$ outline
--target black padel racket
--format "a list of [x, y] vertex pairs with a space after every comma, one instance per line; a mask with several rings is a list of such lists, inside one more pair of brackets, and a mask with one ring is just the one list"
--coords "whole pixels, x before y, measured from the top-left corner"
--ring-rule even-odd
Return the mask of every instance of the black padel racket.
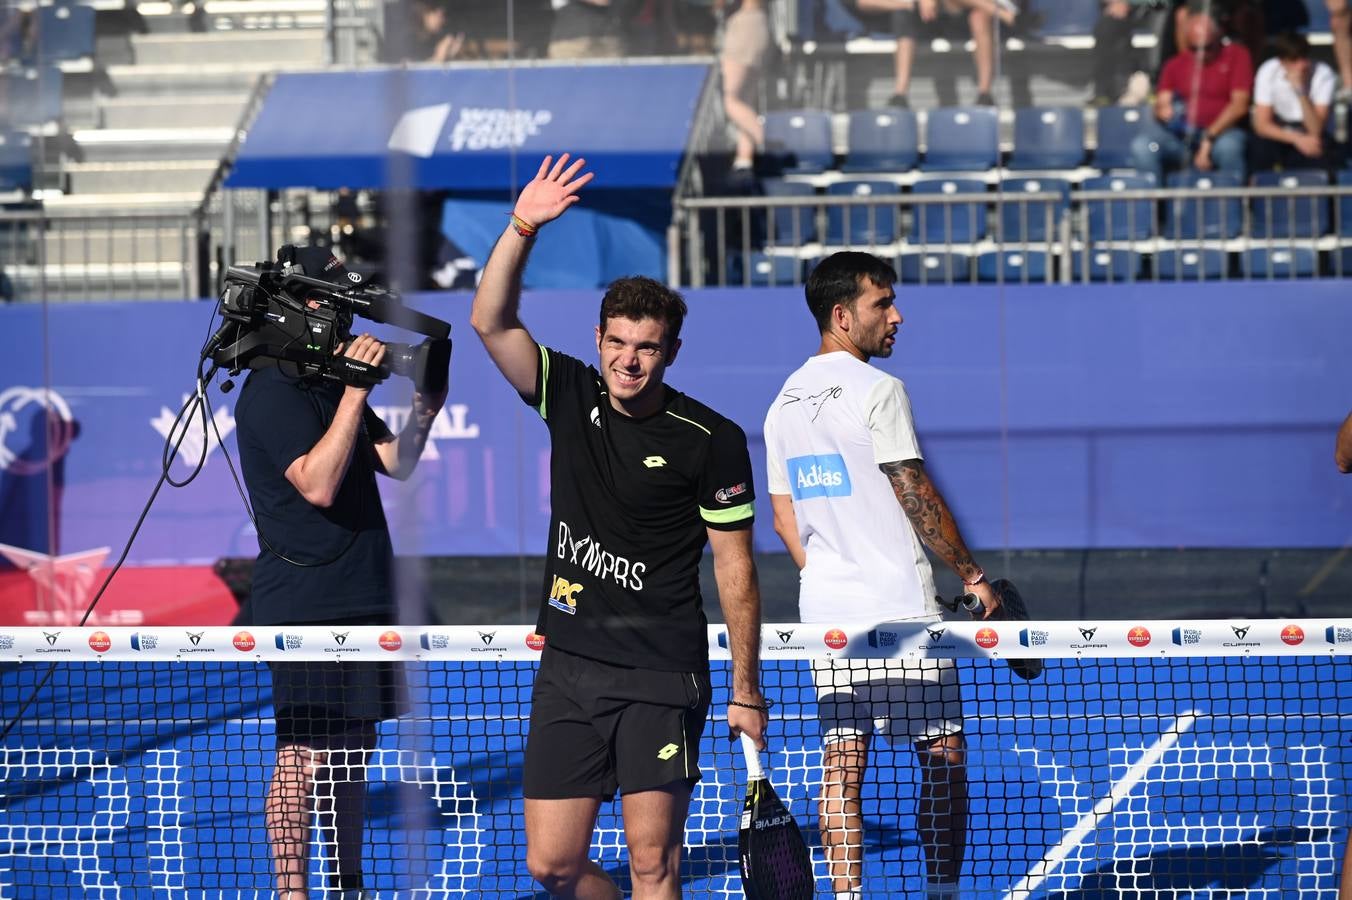
[[[1027, 607], [1016, 587], [1007, 579], [998, 579], [990, 583], [991, 587], [1000, 599], [1001, 605], [994, 618], [998, 620], [1025, 621], [1030, 619]], [[1016, 659], [1010, 658], [1005, 660], [1014, 673], [1027, 681], [1039, 676], [1043, 670], [1043, 661], [1039, 659]], [[967, 593], [956, 599], [950, 608], [955, 610], [959, 603], [972, 613], [974, 618], [980, 618], [981, 604], [975, 594]]]
[[739, 852], [743, 890], [747, 900], [811, 900], [815, 893], [811, 858], [798, 825], [774, 790], [760, 763], [759, 752], [751, 738], [743, 733], [741, 741], [747, 764], [748, 782], [739, 831]]

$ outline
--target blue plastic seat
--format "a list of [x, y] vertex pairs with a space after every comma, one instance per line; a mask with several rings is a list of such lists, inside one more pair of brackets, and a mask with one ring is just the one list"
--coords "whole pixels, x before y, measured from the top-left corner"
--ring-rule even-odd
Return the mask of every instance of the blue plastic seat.
[[[1153, 203], [1147, 199], [1131, 200], [1094, 200], [1085, 202], [1089, 220], [1089, 237], [1092, 242], [1107, 240], [1134, 240], [1150, 237], [1154, 232], [1155, 220]], [[1081, 186], [1084, 191], [1127, 191], [1154, 188], [1152, 179], [1141, 176], [1113, 175], [1086, 179]]]
[[[1065, 179], [1028, 177], [1006, 179], [1000, 184], [999, 204], [1000, 240], [1008, 242], [1055, 240], [1061, 218], [1069, 208], [1070, 185]], [[1020, 200], [1019, 195], [1025, 193], [1042, 193], [1057, 192], [1063, 196], [1059, 203], [1039, 200]], [[1052, 211], [1049, 232], [1047, 210]]]
[[[1337, 226], [1338, 234], [1342, 236], [1352, 236], [1352, 194], [1338, 198], [1338, 221]], [[1352, 185], [1352, 168], [1339, 171], [1337, 178], [1338, 185], [1343, 186]]]
[[910, 284], [939, 284], [969, 282], [971, 275], [971, 257], [965, 254], [937, 252], [935, 253], [904, 253], [897, 258], [896, 267], [900, 281]]
[[1218, 172], [1184, 171], [1169, 174], [1166, 181], [1169, 187], [1190, 188], [1197, 192], [1195, 197], [1166, 200], [1164, 236], [1172, 239], [1229, 238], [1238, 236], [1243, 228], [1243, 206], [1240, 197], [1207, 199], [1205, 192], [1213, 188], [1239, 188], [1242, 180], [1236, 175]]
[[1307, 29], [1312, 32], [1330, 32], [1331, 26], [1329, 11], [1324, 0], [1304, 0], [1304, 4], [1308, 12], [1309, 21]]
[[32, 189], [33, 177], [32, 139], [30, 135], [17, 131], [0, 131], [0, 192], [28, 191]]
[[41, 127], [60, 122], [62, 115], [62, 93], [63, 77], [61, 71], [54, 67], [39, 68], [5, 71], [0, 71], [0, 97], [6, 98], [7, 127], [23, 129]]
[[1065, 169], [1077, 167], [1084, 159], [1084, 113], [1079, 107], [1032, 107], [1015, 111], [1013, 152], [1008, 165], [1013, 169]]
[[[816, 207], [812, 206], [772, 208], [770, 216], [771, 223], [771, 242], [776, 245], [793, 247], [803, 243], [814, 242], [817, 238]], [[771, 197], [814, 197], [816, 192], [812, 184], [778, 179], [765, 179], [762, 184], [765, 194]]]
[[1317, 258], [1314, 250], [1307, 247], [1291, 247], [1278, 246], [1250, 248], [1242, 254], [1244, 276], [1253, 279], [1313, 277], [1317, 270]]
[[856, 172], [909, 171], [915, 167], [919, 154], [919, 141], [916, 114], [910, 109], [886, 108], [874, 110], [856, 110], [849, 113], [848, 136], [848, 152], [841, 171]]
[[974, 203], [917, 204], [912, 207], [913, 217], [908, 241], [915, 244], [942, 244], [969, 243], [984, 238], [987, 232], [986, 187], [983, 182], [973, 179], [924, 179], [913, 184], [912, 193], [920, 195], [979, 195], [980, 199]]
[[1000, 250], [981, 253], [976, 260], [978, 280], [985, 282], [1044, 282], [1050, 267], [1048, 254], [1043, 251]]
[[[1279, 197], [1257, 197], [1253, 198], [1251, 234], [1258, 238], [1312, 237], [1325, 234], [1329, 229], [1329, 209], [1326, 197]], [[1322, 170], [1289, 170], [1281, 172], [1257, 172], [1252, 179], [1253, 186], [1291, 188], [1328, 186], [1328, 174]]]
[[982, 171], [992, 167], [998, 162], [998, 133], [997, 110], [991, 107], [950, 107], [934, 109], [928, 113], [926, 128], [926, 150], [922, 167], [923, 171]]
[[1079, 250], [1072, 252], [1072, 272], [1074, 281], [1113, 282], [1136, 280], [1140, 277], [1141, 257], [1139, 253], [1129, 250], [1108, 250], [1091, 248], [1087, 255]]
[[46, 63], [53, 63], [93, 59], [95, 47], [95, 9], [89, 6], [73, 5], [39, 6], [39, 28], [38, 35], [39, 59]]
[[[869, 245], [890, 244], [899, 237], [897, 204], [888, 205], [827, 206], [827, 225], [825, 242], [830, 245]], [[901, 192], [896, 184], [888, 181], [846, 180], [829, 185], [828, 196], [843, 197], [898, 196]]]
[[1159, 252], [1155, 257], [1156, 273], [1161, 280], [1185, 280], [1216, 279], [1224, 277], [1228, 269], [1228, 254], [1221, 250], [1212, 248], [1201, 249], [1172, 249]]
[[1097, 116], [1096, 145], [1093, 155], [1093, 165], [1103, 171], [1131, 167], [1131, 143], [1142, 128], [1150, 111], [1144, 107], [1111, 106], [1099, 109]]
[[832, 166], [834, 159], [830, 114], [819, 110], [793, 110], [767, 113], [764, 128], [765, 154], [785, 171], [812, 173], [820, 172]]
[[1026, 12], [1039, 14], [1043, 22], [1037, 32], [1045, 37], [1091, 36], [1100, 14], [1100, 5], [1086, 0], [1033, 0], [1032, 4], [1026, 7]]
[[795, 257], [780, 255], [771, 255], [758, 251], [753, 251], [747, 258], [747, 266], [744, 278], [741, 254], [734, 255], [729, 261], [729, 284], [733, 286], [746, 286], [759, 287], [797, 285], [804, 281], [805, 262]]

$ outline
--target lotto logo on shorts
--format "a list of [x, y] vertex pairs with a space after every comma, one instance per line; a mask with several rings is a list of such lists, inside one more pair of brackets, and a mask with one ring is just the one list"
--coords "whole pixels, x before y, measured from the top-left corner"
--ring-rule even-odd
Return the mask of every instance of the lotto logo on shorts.
[[843, 457], [839, 454], [825, 454], [791, 458], [786, 461], [793, 499], [798, 500], [821, 497], [849, 496], [852, 492], [852, 486]]
[[542, 650], [546, 643], [546, 638], [540, 634], [532, 632], [526, 636], [526, 644], [530, 649], [538, 652]]
[[402, 637], [398, 632], [392, 631], [386, 631], [379, 636], [378, 642], [380, 647], [388, 651], [394, 651], [399, 650], [402, 646]]
[[232, 640], [232, 644], [237, 651], [244, 652], [248, 652], [254, 650], [256, 646], [256, 642], [252, 634], [246, 631], [241, 631], [234, 636]]
[[989, 649], [995, 647], [999, 642], [999, 638], [998, 634], [994, 629], [987, 627], [983, 627], [976, 632], [975, 641], [979, 646], [985, 649]]
[[842, 630], [838, 629], [830, 629], [824, 636], [824, 643], [830, 648], [834, 650], [839, 650], [844, 648], [848, 643], [848, 638]]
[[550, 606], [569, 615], [576, 615], [577, 595], [583, 591], [583, 586], [572, 583], [563, 578], [555, 576], [548, 602]]
[[88, 642], [90, 648], [99, 653], [107, 652], [111, 647], [111, 639], [107, 633], [100, 631], [94, 633], [89, 637]]
[[1144, 647], [1150, 644], [1152, 637], [1149, 631], [1145, 627], [1137, 626], [1129, 630], [1127, 637], [1128, 641], [1132, 646], [1139, 647]]
[[669, 743], [658, 750], [657, 754], [659, 759], [665, 761], [669, 760], [679, 753], [680, 749], [679, 746], [673, 743]]
[[1294, 624], [1289, 624], [1280, 633], [1281, 640], [1286, 644], [1290, 646], [1296, 646], [1304, 642], [1305, 636], [1303, 629]]

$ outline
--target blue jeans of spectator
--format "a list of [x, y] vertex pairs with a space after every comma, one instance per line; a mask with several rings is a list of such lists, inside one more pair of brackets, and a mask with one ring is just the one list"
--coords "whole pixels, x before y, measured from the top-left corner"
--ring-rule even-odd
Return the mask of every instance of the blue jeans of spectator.
[[[1157, 185], [1163, 186], [1165, 169], [1190, 169], [1196, 150], [1196, 144], [1202, 132], [1197, 130], [1194, 142], [1187, 141], [1150, 115], [1142, 131], [1134, 138], [1131, 147], [1132, 164], [1141, 174], [1153, 174]], [[1211, 159], [1215, 170], [1235, 175], [1242, 181], [1245, 175], [1246, 133], [1238, 128], [1229, 128], [1212, 141]]]

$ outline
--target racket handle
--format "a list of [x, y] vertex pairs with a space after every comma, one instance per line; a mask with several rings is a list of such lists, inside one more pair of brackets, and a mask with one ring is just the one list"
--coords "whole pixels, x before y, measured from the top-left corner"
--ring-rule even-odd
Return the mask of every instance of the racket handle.
[[957, 602], [975, 618], [979, 618], [984, 615], [982, 601], [973, 593], [965, 593], [957, 598]]
[[764, 771], [761, 764], [759, 753], [755, 740], [745, 733], [741, 733], [740, 739], [746, 762], [749, 780], [758, 779], [764, 777]]

